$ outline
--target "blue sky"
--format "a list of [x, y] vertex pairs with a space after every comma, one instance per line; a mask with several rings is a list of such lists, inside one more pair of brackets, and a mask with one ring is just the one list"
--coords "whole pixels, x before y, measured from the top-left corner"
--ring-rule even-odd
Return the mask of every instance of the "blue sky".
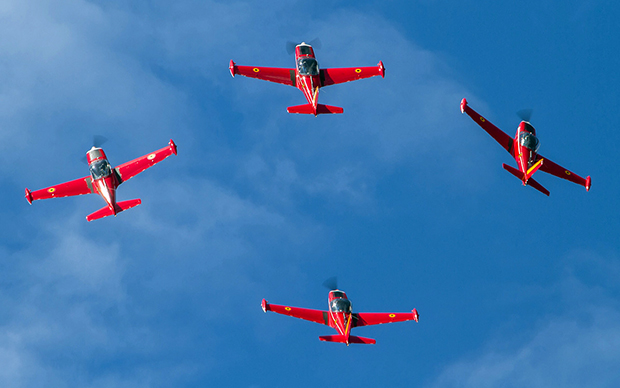
[[[0, 211], [0, 385], [7, 387], [171, 387], [235, 386], [248, 387], [337, 385], [451, 387], [617, 386], [620, 382], [619, 187], [616, 170], [619, 45], [617, 29], [620, 7], [605, 1], [479, 2], [475, 5], [454, 1], [328, 1], [308, 2], [194, 1], [161, 2], [5, 0], [0, 6]], [[98, 196], [41, 201], [29, 206], [23, 197], [24, 186], [34, 190], [88, 174], [81, 160], [96, 133], [111, 139], [103, 146], [112, 164], [119, 164], [164, 146], [172, 137], [180, 153], [119, 187], [118, 200], [142, 198], [142, 205], [115, 217], [87, 223], [84, 216], [105, 205]], [[240, 77], [230, 78], [228, 60], [247, 65], [292, 67], [284, 43], [317, 38], [324, 44], [316, 53], [321, 67], [371, 66], [383, 60], [387, 76], [321, 89], [320, 103], [345, 107], [344, 115], [312, 117], [286, 114], [286, 107], [304, 103], [303, 94], [293, 88]], [[550, 198], [523, 186], [500, 166], [512, 158], [458, 108], [461, 98], [512, 136], [519, 122], [515, 111], [531, 107], [543, 155], [594, 181], [591, 191], [540, 172], [537, 179], [552, 192]], [[335, 275], [358, 311], [420, 311], [420, 321], [355, 329], [356, 334], [377, 339], [376, 346], [345, 346], [320, 342], [317, 337], [333, 333], [331, 328], [260, 311], [260, 300], [311, 308], [327, 308], [323, 280]]]

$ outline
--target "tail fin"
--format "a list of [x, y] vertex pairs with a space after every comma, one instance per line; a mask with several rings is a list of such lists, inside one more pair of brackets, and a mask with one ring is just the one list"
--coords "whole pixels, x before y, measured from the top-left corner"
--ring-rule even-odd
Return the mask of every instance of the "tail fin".
[[[539, 183], [535, 180], [533, 178], [529, 178], [526, 184], [532, 187], [546, 195], [549, 196], [550, 192]], [[524, 174], [518, 170], [510, 166], [503, 164], [503, 168], [522, 181], [523, 182]], [[542, 158], [538, 163], [542, 164]], [[539, 164], [536, 170], [541, 166]]]
[[287, 110], [288, 113], [307, 114], [311, 114], [315, 115], [322, 114], [338, 114], [343, 113], [343, 108], [339, 107], [332, 106], [320, 104], [318, 104], [315, 112], [312, 104], [303, 104], [305, 105], [300, 105], [288, 107]]
[[94, 212], [86, 217], [87, 221], [90, 221], [98, 219], [117, 214], [125, 210], [132, 208], [141, 204], [141, 199], [135, 199], [116, 203], [115, 206], [115, 213], [107, 206], [100, 209]]
[[342, 343], [348, 344], [353, 343], [364, 344], [375, 344], [376, 340], [369, 338], [353, 336], [348, 336], [348, 343], [346, 336], [342, 335], [329, 335], [325, 336], [319, 336], [319, 339], [322, 341]]

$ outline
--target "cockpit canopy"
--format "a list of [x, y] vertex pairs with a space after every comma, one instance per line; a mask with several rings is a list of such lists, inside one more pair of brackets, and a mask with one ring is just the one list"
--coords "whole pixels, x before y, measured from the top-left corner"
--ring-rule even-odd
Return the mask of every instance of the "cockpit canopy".
[[96, 180], [108, 176], [112, 173], [112, 169], [109, 163], [106, 159], [101, 159], [91, 163], [89, 167], [92, 178]]
[[308, 75], [315, 76], [319, 74], [319, 70], [318, 63], [315, 58], [303, 57], [298, 60], [298, 71], [300, 75]]
[[351, 302], [347, 299], [343, 298], [336, 298], [338, 299], [333, 299], [330, 304], [330, 311], [333, 312], [343, 312], [350, 313], [352, 310], [351, 306]]
[[520, 133], [519, 137], [519, 141], [520, 145], [529, 149], [533, 151], [533, 152], [537, 152], [539, 148], [540, 144], [539, 141], [535, 135], [529, 132], [524, 131]]

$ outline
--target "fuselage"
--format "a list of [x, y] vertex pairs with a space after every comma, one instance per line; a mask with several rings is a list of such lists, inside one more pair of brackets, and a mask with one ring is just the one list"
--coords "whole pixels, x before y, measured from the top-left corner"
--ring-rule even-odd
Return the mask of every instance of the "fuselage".
[[529, 168], [536, 162], [538, 149], [540, 144], [536, 136], [536, 133], [534, 128], [529, 122], [523, 121], [518, 126], [514, 141], [513, 149], [515, 150], [514, 155], [516, 161], [519, 169], [522, 173], [527, 173]]
[[114, 215], [117, 213], [116, 206], [116, 189], [120, 183], [105, 154], [101, 148], [92, 147], [87, 153], [87, 160], [92, 180], [93, 188], [104, 200]]
[[319, 67], [312, 47], [304, 42], [295, 47], [295, 61], [296, 85], [303, 93], [309, 104], [311, 104], [316, 112], [318, 101], [318, 93], [321, 86], [320, 73]]
[[353, 323], [352, 320], [352, 312], [351, 303], [344, 292], [339, 290], [333, 290], [329, 292], [328, 301], [329, 326], [334, 328], [339, 334], [345, 336], [347, 345]]

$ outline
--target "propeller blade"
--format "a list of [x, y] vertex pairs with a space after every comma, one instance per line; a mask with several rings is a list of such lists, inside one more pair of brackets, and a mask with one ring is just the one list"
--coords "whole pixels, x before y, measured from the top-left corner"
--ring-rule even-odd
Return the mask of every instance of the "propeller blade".
[[288, 54], [291, 55], [295, 53], [295, 49], [297, 45], [297, 43], [291, 41], [287, 41], [286, 44], [286, 49]]
[[108, 139], [105, 137], [101, 135], [94, 135], [93, 138], [93, 146], [97, 148], [99, 148], [105, 143], [106, 143]]
[[522, 121], [530, 122], [531, 116], [533, 112], [533, 110], [531, 109], [522, 109], [517, 112], [517, 114]]
[[338, 289], [337, 284], [337, 277], [335, 276], [333, 277], [331, 277], [323, 282], [323, 286], [329, 289], [330, 291]]
[[313, 48], [317, 49], [321, 49], [322, 47], [322, 43], [319, 37], [316, 37], [316, 38], [309, 42], [309, 43]]

